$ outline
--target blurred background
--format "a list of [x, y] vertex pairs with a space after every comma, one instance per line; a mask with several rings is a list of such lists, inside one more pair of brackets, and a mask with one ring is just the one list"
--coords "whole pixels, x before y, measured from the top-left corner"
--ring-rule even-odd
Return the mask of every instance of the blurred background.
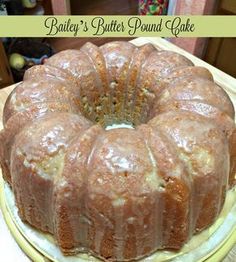
[[[236, 15], [236, 0], [115, 0], [25, 0], [0, 0], [0, 15]], [[114, 40], [114, 38], [11, 38], [2, 38], [0, 41], [0, 88], [22, 80], [25, 70], [36, 64], [41, 64], [49, 57], [55, 53], [65, 49], [79, 49], [85, 42], [90, 41], [100, 46], [106, 42]], [[236, 77], [236, 38], [169, 38], [168, 40], [191, 53], [229, 74]], [[116, 38], [116, 40], [131, 40], [131, 38]]]

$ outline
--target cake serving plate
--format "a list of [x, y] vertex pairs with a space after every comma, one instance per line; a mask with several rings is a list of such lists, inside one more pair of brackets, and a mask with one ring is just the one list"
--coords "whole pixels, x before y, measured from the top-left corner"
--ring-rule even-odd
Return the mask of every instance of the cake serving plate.
[[[228, 191], [223, 209], [218, 219], [212, 226], [193, 237], [179, 252], [163, 251], [158, 251], [146, 258], [139, 260], [141, 262], [162, 262], [166, 261], [183, 262], [193, 262], [206, 261], [210, 262], [221, 261], [225, 255], [226, 255], [236, 242], [236, 187], [235, 187], [229, 191]], [[17, 242], [26, 254], [34, 261], [39, 262], [43, 261], [66, 262], [84, 262], [88, 261], [93, 262], [99, 262], [100, 260], [87, 254], [82, 253], [76, 256], [64, 256], [50, 235], [38, 231], [27, 224], [23, 223], [18, 215], [18, 211], [15, 202], [14, 196], [8, 184], [3, 181], [1, 176], [0, 189], [0, 202], [2, 211], [6, 222], [12, 234]]]
[[[159, 251], [139, 261], [145, 262], [178, 261], [184, 262], [207, 261], [221, 261], [230, 250], [236, 244], [236, 186], [228, 191], [223, 209], [218, 218], [213, 225], [195, 236], [178, 252], [164, 251]], [[76, 256], [64, 256], [59, 249], [51, 236], [38, 231], [27, 224], [23, 223], [19, 217], [17, 208], [15, 202], [14, 196], [8, 184], [3, 181], [0, 169], [0, 205], [6, 222], [14, 238], [25, 253], [34, 261], [39, 262], [43, 261], [68, 262], [88, 261], [93, 262], [101, 261], [87, 254], [80, 254]], [[190, 59], [194, 64], [208, 68], [214, 76], [215, 82], [227, 91], [236, 109], [236, 79], [226, 74], [165, 40], [160, 38], [138, 38], [130, 42], [139, 46], [147, 43], [151, 43], [162, 49], [171, 50], [180, 53]], [[0, 131], [2, 128], [2, 113], [5, 102], [8, 95], [15, 86], [11, 86], [0, 91]]]

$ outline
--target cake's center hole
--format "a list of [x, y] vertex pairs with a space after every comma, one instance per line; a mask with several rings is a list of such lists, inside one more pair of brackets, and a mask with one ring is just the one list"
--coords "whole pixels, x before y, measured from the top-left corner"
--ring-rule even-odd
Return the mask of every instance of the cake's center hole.
[[107, 90], [103, 91], [95, 96], [93, 94], [90, 90], [85, 90], [81, 100], [81, 110], [85, 117], [86, 117], [95, 123], [99, 124], [106, 130], [121, 128], [125, 128], [132, 129], [136, 127], [141, 124], [146, 123], [150, 119], [151, 113], [152, 104], [155, 99], [154, 93], [147, 88], [143, 88], [135, 86], [127, 85], [127, 87], [122, 89], [118, 88], [118, 81], [112, 81], [109, 86]]
[[134, 129], [133, 125], [131, 124], [124, 124], [126, 123], [117, 124], [113, 123], [115, 124], [107, 125], [105, 128], [105, 130], [109, 130], [113, 129], [122, 128]]

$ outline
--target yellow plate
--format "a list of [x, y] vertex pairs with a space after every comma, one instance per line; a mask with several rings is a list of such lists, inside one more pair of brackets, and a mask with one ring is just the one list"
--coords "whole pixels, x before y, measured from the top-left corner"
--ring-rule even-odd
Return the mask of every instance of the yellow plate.
[[[193, 237], [188, 244], [186, 244], [184, 248], [177, 253], [164, 251], [159, 251], [147, 258], [142, 260], [145, 262], [148, 261], [152, 262], [172, 260], [173, 261], [191, 261], [202, 261], [213, 262], [220, 261], [224, 258], [236, 242], [236, 192], [235, 188], [227, 194], [226, 201], [224, 208], [215, 224], [208, 229]], [[42, 245], [39, 238], [38, 244], [37, 246], [37, 241], [33, 240], [24, 228], [24, 226], [29, 227], [31, 232], [33, 231], [34, 235], [41, 234], [45, 237], [46, 242], [53, 239], [33, 229], [29, 226], [19, 221], [19, 217], [15, 219], [17, 212], [12, 213], [11, 201], [8, 196], [10, 190], [1, 177], [0, 178], [0, 205], [6, 222], [12, 234], [16, 241], [25, 253], [34, 261], [39, 262], [54, 261], [58, 262], [62, 259], [53, 257], [53, 251], [43, 250]], [[85, 254], [84, 253], [67, 261], [99, 261], [99, 260]], [[194, 253], [200, 253], [196, 250], [202, 245], [206, 249], [207, 252], [203, 252], [202, 256], [196, 260]], [[208, 247], [211, 243], [213, 236], [215, 235], [214, 243], [219, 238], [218, 233], [221, 237], [221, 241], [211, 248]], [[232, 219], [235, 219], [231, 224], [230, 229], [222, 231], [222, 227], [227, 226]], [[51, 242], [50, 244], [55, 245], [55, 251], [59, 250], [55, 244]], [[225, 232], [228, 234], [222, 237], [222, 233]], [[64, 258], [66, 262], [69, 257], [63, 257]]]

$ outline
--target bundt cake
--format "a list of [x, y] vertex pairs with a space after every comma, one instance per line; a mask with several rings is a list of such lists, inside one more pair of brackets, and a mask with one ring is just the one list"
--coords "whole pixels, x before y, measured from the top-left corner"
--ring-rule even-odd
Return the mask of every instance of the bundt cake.
[[175, 52], [160, 50], [149, 44], [138, 47], [128, 42], [111, 42], [99, 47], [87, 42], [80, 50], [68, 50], [62, 51], [49, 58], [45, 64], [32, 67], [25, 72], [24, 80], [13, 90], [5, 105], [3, 117], [4, 128], [0, 134], [0, 160], [4, 178], [12, 187], [21, 219], [39, 230], [51, 233], [65, 255], [71, 255], [81, 252], [87, 252], [106, 261], [132, 261], [149, 255], [159, 249], [179, 249], [196, 233], [206, 228], [216, 220], [222, 208], [227, 190], [235, 181], [235, 158], [232, 154], [232, 135], [235, 129], [234, 118], [234, 108], [227, 94], [214, 83], [211, 73], [205, 68], [194, 66], [191, 61]]

